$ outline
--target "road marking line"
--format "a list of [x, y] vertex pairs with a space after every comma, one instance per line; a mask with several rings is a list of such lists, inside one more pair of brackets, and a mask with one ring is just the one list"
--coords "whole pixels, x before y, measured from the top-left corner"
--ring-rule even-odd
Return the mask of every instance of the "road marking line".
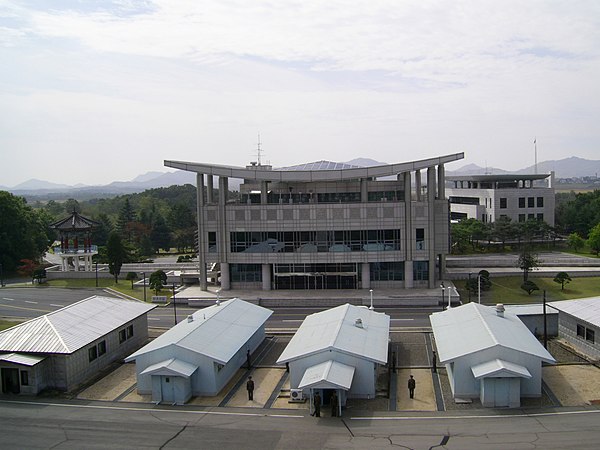
[[392, 318], [391, 321], [413, 321], [416, 319], [412, 318]]
[[24, 302], [26, 303], [33, 304], [38, 304], [38, 302], [33, 301], [29, 301], [25, 300]]
[[263, 417], [290, 418], [303, 418], [305, 415], [281, 414], [251, 413], [230, 412], [220, 411], [199, 411], [179, 410], [147, 408], [121, 407], [113, 406], [85, 405], [79, 405], [55, 403], [43, 402], [30, 402], [22, 401], [0, 400], [0, 403], [7, 403], [25, 405], [45, 406], [64, 407], [88, 409], [121, 410], [125, 411], [146, 412], [153, 413], [157, 412], [174, 413], [213, 415], [238, 416]]
[[4, 300], [13, 301], [15, 301], [15, 299], [11, 298], [9, 298], [3, 297]]
[[56, 304], [50, 304], [50, 306], [59, 307], [64, 307], [64, 305]]
[[303, 320], [301, 319], [283, 319], [282, 322], [303, 322]]
[[162, 319], [158, 318], [149, 317], [148, 320], [151, 320], [158, 321]]

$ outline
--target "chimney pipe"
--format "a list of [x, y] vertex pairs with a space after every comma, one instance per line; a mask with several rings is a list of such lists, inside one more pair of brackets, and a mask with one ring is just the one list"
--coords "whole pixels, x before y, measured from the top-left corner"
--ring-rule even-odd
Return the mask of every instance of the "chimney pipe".
[[496, 306], [496, 312], [499, 317], [504, 317], [504, 313], [505, 309], [504, 305], [502, 303], [498, 303]]

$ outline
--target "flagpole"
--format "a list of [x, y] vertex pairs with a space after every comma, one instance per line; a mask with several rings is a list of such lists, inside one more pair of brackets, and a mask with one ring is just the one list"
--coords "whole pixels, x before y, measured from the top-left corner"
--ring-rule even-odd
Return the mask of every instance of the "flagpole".
[[536, 176], [538, 172], [537, 161], [537, 138], [534, 138], [534, 148], [535, 160], [534, 169]]

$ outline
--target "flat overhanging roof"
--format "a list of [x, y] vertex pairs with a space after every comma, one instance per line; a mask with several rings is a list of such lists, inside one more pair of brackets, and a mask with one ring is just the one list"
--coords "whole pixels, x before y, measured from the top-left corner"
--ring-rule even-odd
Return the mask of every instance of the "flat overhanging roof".
[[532, 180], [542, 180], [547, 178], [551, 176], [551, 174], [498, 174], [496, 175], [484, 175], [446, 176], [446, 181], [477, 181], [481, 182], [502, 181], [509, 181]]
[[373, 178], [391, 176], [406, 172], [425, 169], [463, 159], [465, 154], [461, 152], [444, 156], [409, 162], [366, 167], [331, 170], [300, 170], [288, 171], [275, 169], [271, 170], [261, 169], [261, 166], [254, 166], [250, 168], [241, 167], [167, 160], [163, 161], [165, 166], [186, 171], [215, 176], [263, 181], [291, 182], [338, 181], [365, 178]]

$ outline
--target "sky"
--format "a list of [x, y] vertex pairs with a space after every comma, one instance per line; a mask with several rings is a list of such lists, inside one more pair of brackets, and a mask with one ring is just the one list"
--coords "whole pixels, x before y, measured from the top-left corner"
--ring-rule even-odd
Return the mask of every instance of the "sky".
[[465, 159], [447, 166], [451, 171], [470, 163], [514, 171], [534, 164], [536, 145], [538, 162], [575, 156], [600, 160], [600, 1], [477, 0], [470, 1], [340, 0], [101, 0], [0, 0], [0, 185], [12, 187], [33, 177], [57, 183], [95, 185], [130, 179], [149, 171], [166, 171], [164, 159], [243, 166], [257, 159], [257, 141], [260, 133], [263, 163], [279, 167], [320, 160], [345, 161], [361, 157], [394, 164], [464, 151]]

